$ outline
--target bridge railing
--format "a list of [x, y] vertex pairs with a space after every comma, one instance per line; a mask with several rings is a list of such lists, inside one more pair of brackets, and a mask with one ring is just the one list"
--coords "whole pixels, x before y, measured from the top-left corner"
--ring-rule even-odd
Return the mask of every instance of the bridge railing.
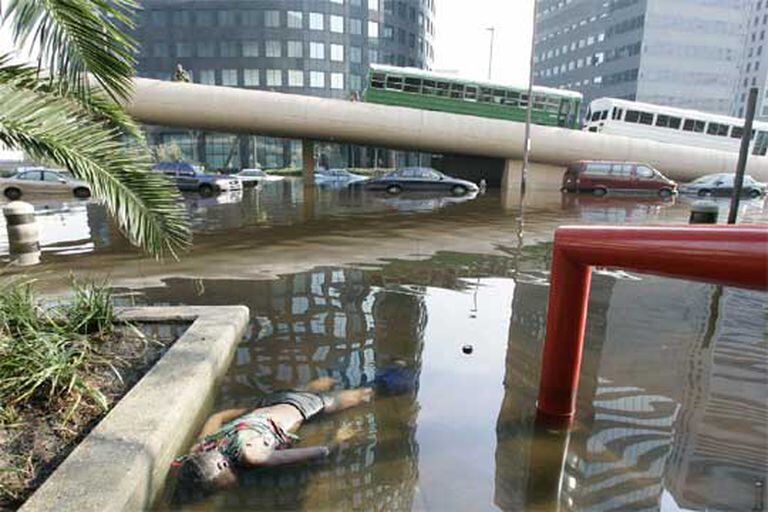
[[768, 289], [768, 226], [693, 226], [676, 227], [598, 227], [582, 226], [558, 228], [555, 233], [548, 312], [537, 411], [539, 419], [554, 426], [570, 426], [573, 420], [583, 349], [592, 267], [608, 267], [666, 276], [762, 290]]

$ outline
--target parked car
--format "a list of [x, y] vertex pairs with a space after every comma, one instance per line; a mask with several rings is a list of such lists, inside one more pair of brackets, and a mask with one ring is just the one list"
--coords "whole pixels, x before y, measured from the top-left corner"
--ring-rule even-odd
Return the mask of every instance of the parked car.
[[71, 194], [78, 198], [87, 198], [91, 196], [91, 189], [87, 183], [75, 179], [66, 173], [55, 170], [43, 168], [24, 168], [9, 178], [0, 178], [0, 187], [4, 196], [11, 200], [16, 200], [27, 194]]
[[260, 168], [247, 168], [240, 171], [236, 175], [243, 183], [244, 186], [253, 186], [264, 183], [281, 181], [285, 179], [283, 176], [270, 175]]
[[589, 192], [597, 196], [602, 196], [610, 192], [651, 192], [657, 194], [661, 197], [669, 197], [677, 193], [677, 184], [649, 165], [643, 163], [599, 161], [581, 161], [570, 164], [563, 176], [562, 190], [569, 192]]
[[366, 190], [384, 190], [391, 194], [398, 194], [404, 191], [438, 191], [449, 192], [455, 195], [460, 196], [473, 192], [477, 192], [479, 188], [475, 183], [451, 177], [431, 168], [421, 167], [398, 169], [387, 174], [382, 177], [370, 180], [365, 185]]
[[322, 186], [346, 186], [352, 183], [361, 182], [368, 179], [364, 176], [352, 173], [345, 169], [317, 169], [314, 173], [314, 178], [315, 184]]
[[242, 183], [239, 178], [218, 174], [205, 174], [200, 167], [191, 164], [187, 162], [159, 162], [153, 166], [153, 170], [163, 173], [173, 181], [181, 191], [191, 191], [198, 192], [203, 196], [209, 196], [223, 191], [238, 190], [242, 190]]
[[[733, 194], [735, 174], [721, 173], [704, 176], [690, 183], [681, 185], [680, 192], [684, 194], [690, 194], [697, 195], [701, 197], [716, 196], [730, 196]], [[745, 175], [742, 190], [742, 194], [751, 198], [758, 198], [765, 195], [768, 189], [768, 185], [757, 181], [749, 175]]]

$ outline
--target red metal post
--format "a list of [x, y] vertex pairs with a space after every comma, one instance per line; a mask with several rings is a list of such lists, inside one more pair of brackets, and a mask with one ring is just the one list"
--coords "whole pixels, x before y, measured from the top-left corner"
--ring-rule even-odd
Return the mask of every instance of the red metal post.
[[768, 289], [768, 226], [686, 226], [676, 227], [601, 227], [583, 226], [558, 228], [555, 234], [548, 313], [538, 402], [537, 407], [540, 419], [558, 426], [570, 425], [575, 413], [576, 395], [582, 357], [592, 266], [619, 268], [640, 272], [755, 289]]

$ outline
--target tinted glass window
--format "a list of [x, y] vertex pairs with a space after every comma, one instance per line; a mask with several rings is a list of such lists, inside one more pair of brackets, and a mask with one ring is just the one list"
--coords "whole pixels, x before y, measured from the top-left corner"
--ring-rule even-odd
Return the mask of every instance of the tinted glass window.
[[40, 171], [28, 171], [30, 172], [25, 172], [18, 175], [17, 179], [29, 181], [39, 181], [40, 179]]
[[649, 179], [654, 177], [654, 173], [653, 170], [645, 166], [638, 166], [637, 169], [637, 174], [640, 178]]
[[731, 136], [732, 138], [741, 139], [743, 136], [744, 132], [744, 128], [740, 127], [733, 127], [731, 132]]
[[631, 176], [632, 172], [633, 164], [612, 164], [610, 174], [613, 176], [619, 176], [626, 177]]
[[53, 172], [47, 171], [43, 173], [43, 179], [44, 181], [53, 182], [57, 182], [63, 178], [63, 177], [59, 175], [60, 174]]
[[636, 123], [639, 121], [641, 113], [639, 111], [631, 110], [627, 110], [625, 118], [625, 121], [631, 123]]
[[587, 172], [591, 174], [608, 175], [611, 171], [611, 164], [594, 163], [592, 164], [588, 164], [587, 168]]
[[641, 111], [640, 117], [640, 121], [639, 119], [640, 124], [651, 125], [653, 124], [654, 115], [650, 113], [642, 112]]

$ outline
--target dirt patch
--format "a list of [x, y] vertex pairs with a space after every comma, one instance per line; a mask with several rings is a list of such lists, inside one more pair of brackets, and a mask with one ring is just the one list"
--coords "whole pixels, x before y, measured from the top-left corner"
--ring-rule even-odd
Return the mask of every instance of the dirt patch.
[[[41, 485], [56, 468], [109, 411], [85, 400], [80, 403], [35, 400], [14, 409], [4, 417], [0, 417], [0, 510], [15, 510]], [[110, 410], [160, 358], [187, 327], [182, 325], [142, 327], [142, 329], [123, 325], [97, 343], [99, 355], [98, 361], [91, 364], [87, 372], [89, 384], [103, 392]]]

